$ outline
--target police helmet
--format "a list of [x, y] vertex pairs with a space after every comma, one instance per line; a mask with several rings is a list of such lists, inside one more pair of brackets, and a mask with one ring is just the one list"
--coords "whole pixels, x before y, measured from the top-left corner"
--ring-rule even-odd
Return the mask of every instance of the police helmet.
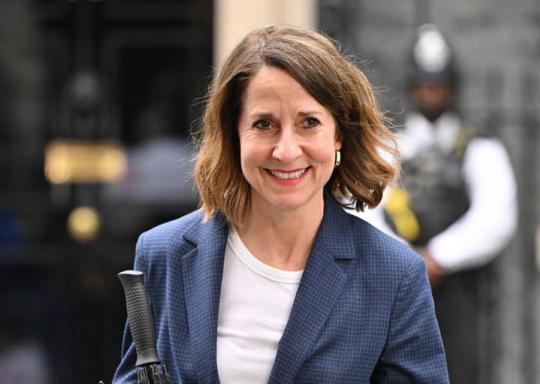
[[455, 56], [448, 42], [436, 25], [429, 23], [420, 26], [417, 31], [415, 40], [409, 53], [409, 59], [407, 65], [407, 79], [409, 84], [435, 83], [442, 84], [457, 85], [458, 79]]

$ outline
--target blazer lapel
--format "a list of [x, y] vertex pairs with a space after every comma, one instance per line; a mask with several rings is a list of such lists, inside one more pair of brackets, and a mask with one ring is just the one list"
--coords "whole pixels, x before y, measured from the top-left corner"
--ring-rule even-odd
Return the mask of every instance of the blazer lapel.
[[346, 277], [340, 266], [336, 263], [336, 259], [351, 259], [354, 254], [354, 241], [343, 215], [348, 215], [330, 198], [325, 198], [325, 214], [313, 248], [308, 260], [293, 306], [288, 322], [280, 342], [269, 382], [273, 384], [292, 383], [296, 374], [305, 360], [323, 328], [326, 321], [340, 296]]
[[190, 338], [190, 342], [196, 372], [201, 383], [219, 383], [217, 368], [216, 355], [217, 325], [221, 285], [223, 269], [223, 260], [228, 232], [223, 217], [215, 216], [205, 226], [204, 233], [193, 233], [185, 235], [187, 240], [195, 243], [196, 247], [182, 258], [182, 268], [186, 307]]

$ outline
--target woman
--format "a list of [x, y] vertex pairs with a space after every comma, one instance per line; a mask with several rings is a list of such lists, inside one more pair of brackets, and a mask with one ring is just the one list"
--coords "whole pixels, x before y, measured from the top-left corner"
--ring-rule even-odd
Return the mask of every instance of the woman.
[[[174, 383], [347, 383], [352, 382], [447, 383], [445, 359], [424, 264], [413, 251], [344, 211], [337, 201], [352, 201], [356, 209], [378, 205], [384, 188], [396, 172], [380, 153], [392, 154], [392, 137], [374, 100], [372, 89], [362, 72], [344, 58], [327, 38], [307, 29], [286, 26], [261, 29], [248, 34], [233, 51], [209, 90], [194, 173], [203, 209], [144, 233], [138, 241], [135, 268], [144, 272], [157, 323], [158, 353], [167, 365]], [[134, 382], [134, 348], [128, 331], [123, 342], [123, 355], [114, 383]]]

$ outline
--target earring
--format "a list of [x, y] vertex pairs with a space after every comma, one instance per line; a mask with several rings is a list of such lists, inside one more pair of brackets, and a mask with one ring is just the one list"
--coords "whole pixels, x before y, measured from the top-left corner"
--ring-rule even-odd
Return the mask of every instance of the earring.
[[335, 166], [336, 168], [340, 165], [341, 161], [341, 154], [340, 150], [336, 150], [335, 153]]

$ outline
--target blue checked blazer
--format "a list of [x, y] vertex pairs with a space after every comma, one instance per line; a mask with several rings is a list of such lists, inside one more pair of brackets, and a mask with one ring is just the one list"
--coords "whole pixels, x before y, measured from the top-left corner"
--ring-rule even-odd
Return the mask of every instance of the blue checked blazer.
[[[299, 286], [289, 319], [279, 344], [269, 383], [424, 383], [428, 384], [448, 383], [445, 356], [435, 315], [432, 297], [423, 260], [408, 247], [380, 232], [362, 220], [346, 213], [333, 199], [326, 197], [323, 219]], [[181, 218], [159, 226], [141, 235], [136, 248], [135, 269], [143, 272], [156, 320], [158, 354], [169, 370], [173, 383], [219, 383], [216, 361], [216, 344], [219, 300], [224, 256], [229, 225], [222, 215], [216, 214], [207, 223], [202, 223], [202, 211], [196, 211]], [[136, 383], [135, 351], [127, 326], [123, 338], [121, 361], [113, 380], [113, 384]]]

